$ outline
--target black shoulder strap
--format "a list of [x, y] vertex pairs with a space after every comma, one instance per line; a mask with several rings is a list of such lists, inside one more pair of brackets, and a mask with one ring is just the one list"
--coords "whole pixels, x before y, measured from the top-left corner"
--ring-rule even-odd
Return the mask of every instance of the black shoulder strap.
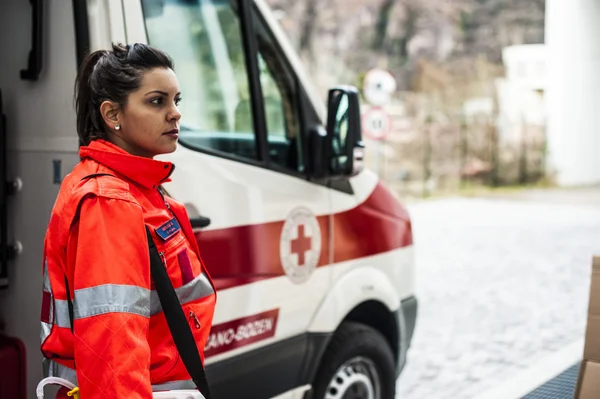
[[193, 335], [173, 286], [169, 278], [166, 270], [148, 227], [146, 226], [147, 235], [150, 254], [150, 261], [151, 275], [168, 325], [172, 336], [180, 356], [188, 372], [199, 390], [206, 399], [211, 399], [209, 388], [204, 368]]
[[67, 297], [68, 305], [68, 313], [69, 315], [71, 332], [73, 333], [73, 322], [74, 316], [73, 303], [71, 299], [70, 290], [68, 280], [66, 275], [64, 276], [65, 284], [65, 288]]
[[110, 176], [115, 177], [114, 175], [106, 173], [97, 173], [95, 174], [91, 174], [84, 177], [79, 181], [81, 181], [88, 180], [92, 178], [104, 176]]

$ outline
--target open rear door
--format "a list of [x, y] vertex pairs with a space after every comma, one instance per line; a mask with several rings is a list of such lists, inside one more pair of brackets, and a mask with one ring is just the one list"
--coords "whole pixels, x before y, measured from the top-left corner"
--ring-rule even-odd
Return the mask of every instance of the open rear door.
[[[2, 334], [3, 327], [0, 319], [0, 398], [8, 398], [23, 399], [27, 398], [26, 379], [26, 354], [25, 347], [21, 340], [7, 337]], [[0, 89], [0, 289], [8, 289], [8, 264], [10, 259], [14, 258], [17, 252], [15, 245], [8, 245], [8, 196], [15, 192], [16, 185], [7, 180], [7, 142], [6, 138], [7, 130], [6, 116], [3, 111], [2, 93]]]

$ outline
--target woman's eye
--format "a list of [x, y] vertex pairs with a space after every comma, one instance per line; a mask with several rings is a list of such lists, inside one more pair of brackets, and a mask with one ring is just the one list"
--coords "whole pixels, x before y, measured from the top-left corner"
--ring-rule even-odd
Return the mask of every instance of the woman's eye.
[[151, 104], [157, 105], [161, 105], [163, 102], [162, 98], [155, 98], [155, 99], [150, 100]]
[[182, 100], [182, 98], [179, 98], [175, 99], [175, 105], [178, 106], [179, 106], [179, 105]]

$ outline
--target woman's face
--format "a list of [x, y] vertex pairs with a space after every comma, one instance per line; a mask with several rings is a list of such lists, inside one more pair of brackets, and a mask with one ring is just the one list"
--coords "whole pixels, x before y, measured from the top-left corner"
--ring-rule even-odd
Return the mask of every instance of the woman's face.
[[178, 81], [174, 71], [168, 68], [155, 68], [144, 73], [142, 79], [140, 88], [129, 95], [125, 104], [118, 112], [118, 117], [119, 130], [111, 129], [115, 133], [110, 135], [114, 143], [133, 155], [151, 158], [160, 154], [170, 153], [176, 150], [179, 130], [179, 123], [181, 116], [178, 107], [181, 96]]

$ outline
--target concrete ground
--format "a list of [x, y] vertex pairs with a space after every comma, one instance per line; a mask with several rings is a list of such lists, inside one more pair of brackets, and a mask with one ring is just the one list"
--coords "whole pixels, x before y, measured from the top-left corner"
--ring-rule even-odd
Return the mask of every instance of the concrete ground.
[[[413, 220], [417, 268], [417, 290], [420, 306], [415, 333], [406, 368], [398, 381], [397, 398], [407, 399], [434, 398], [480, 398], [518, 380], [534, 388], [536, 379], [533, 374], [551, 359], [556, 370], [568, 367], [580, 350], [586, 321], [592, 255], [600, 253], [600, 188], [582, 189], [527, 190], [487, 195], [483, 198], [445, 198], [426, 200], [408, 206]], [[570, 352], [568, 357], [559, 355]]]

